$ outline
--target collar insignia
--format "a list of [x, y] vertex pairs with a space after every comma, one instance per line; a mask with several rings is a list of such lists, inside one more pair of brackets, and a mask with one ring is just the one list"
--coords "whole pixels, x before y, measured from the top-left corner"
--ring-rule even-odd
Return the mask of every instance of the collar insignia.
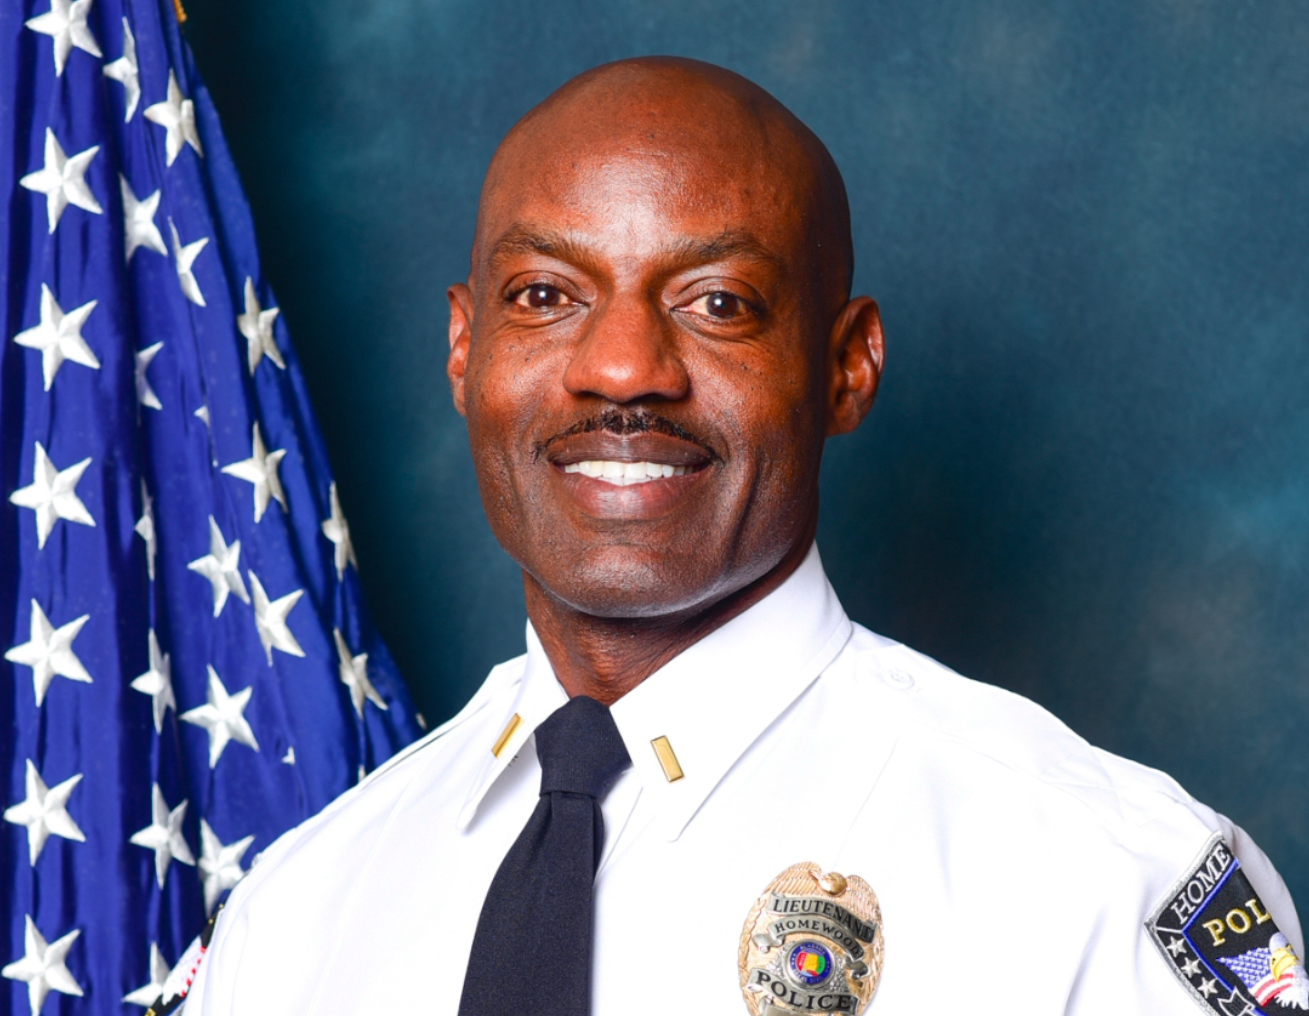
[[867, 1009], [881, 976], [884, 954], [881, 913], [876, 894], [863, 878], [824, 871], [816, 864], [806, 861], [787, 868], [769, 884], [749, 912], [742, 932], [738, 960], [741, 988], [751, 1016], [787, 1016], [795, 1012], [857, 1016]]

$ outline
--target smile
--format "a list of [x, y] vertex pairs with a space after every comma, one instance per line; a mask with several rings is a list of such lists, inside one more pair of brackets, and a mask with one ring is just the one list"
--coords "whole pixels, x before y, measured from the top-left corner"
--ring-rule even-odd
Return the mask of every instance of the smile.
[[612, 460], [594, 459], [565, 464], [563, 468], [565, 473], [577, 473], [616, 486], [626, 486], [651, 482], [660, 479], [685, 475], [693, 471], [692, 467], [685, 465], [676, 465], [646, 461], [627, 462]]

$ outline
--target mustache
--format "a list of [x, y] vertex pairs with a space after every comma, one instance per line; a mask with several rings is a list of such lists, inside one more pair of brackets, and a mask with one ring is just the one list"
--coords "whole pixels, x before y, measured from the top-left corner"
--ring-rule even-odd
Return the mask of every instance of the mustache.
[[721, 458], [706, 441], [676, 422], [646, 409], [627, 410], [616, 408], [611, 408], [576, 422], [564, 430], [537, 444], [536, 453], [538, 457], [545, 455], [553, 445], [570, 437], [585, 433], [604, 432], [619, 436], [625, 436], [646, 433], [658, 433], [684, 441], [694, 445], [715, 461]]

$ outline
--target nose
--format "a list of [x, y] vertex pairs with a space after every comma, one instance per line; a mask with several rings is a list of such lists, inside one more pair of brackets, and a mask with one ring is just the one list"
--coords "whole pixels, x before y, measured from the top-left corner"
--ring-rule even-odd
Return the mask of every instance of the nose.
[[572, 395], [594, 395], [619, 405], [644, 399], [681, 400], [689, 394], [689, 377], [675, 347], [670, 325], [648, 301], [633, 295], [613, 298], [595, 312], [573, 353], [563, 379], [566, 390]]

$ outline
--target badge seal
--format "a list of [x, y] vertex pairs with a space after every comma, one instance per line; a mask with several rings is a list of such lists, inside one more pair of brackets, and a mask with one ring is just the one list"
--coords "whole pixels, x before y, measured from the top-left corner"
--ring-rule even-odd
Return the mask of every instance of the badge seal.
[[793, 1013], [859, 1015], [865, 1011], [880, 980], [884, 957], [881, 910], [875, 893], [863, 878], [823, 871], [818, 864], [803, 862], [788, 867], [771, 882], [752, 907], [742, 931], [738, 959], [741, 988], [751, 1016], [788, 1016]]

